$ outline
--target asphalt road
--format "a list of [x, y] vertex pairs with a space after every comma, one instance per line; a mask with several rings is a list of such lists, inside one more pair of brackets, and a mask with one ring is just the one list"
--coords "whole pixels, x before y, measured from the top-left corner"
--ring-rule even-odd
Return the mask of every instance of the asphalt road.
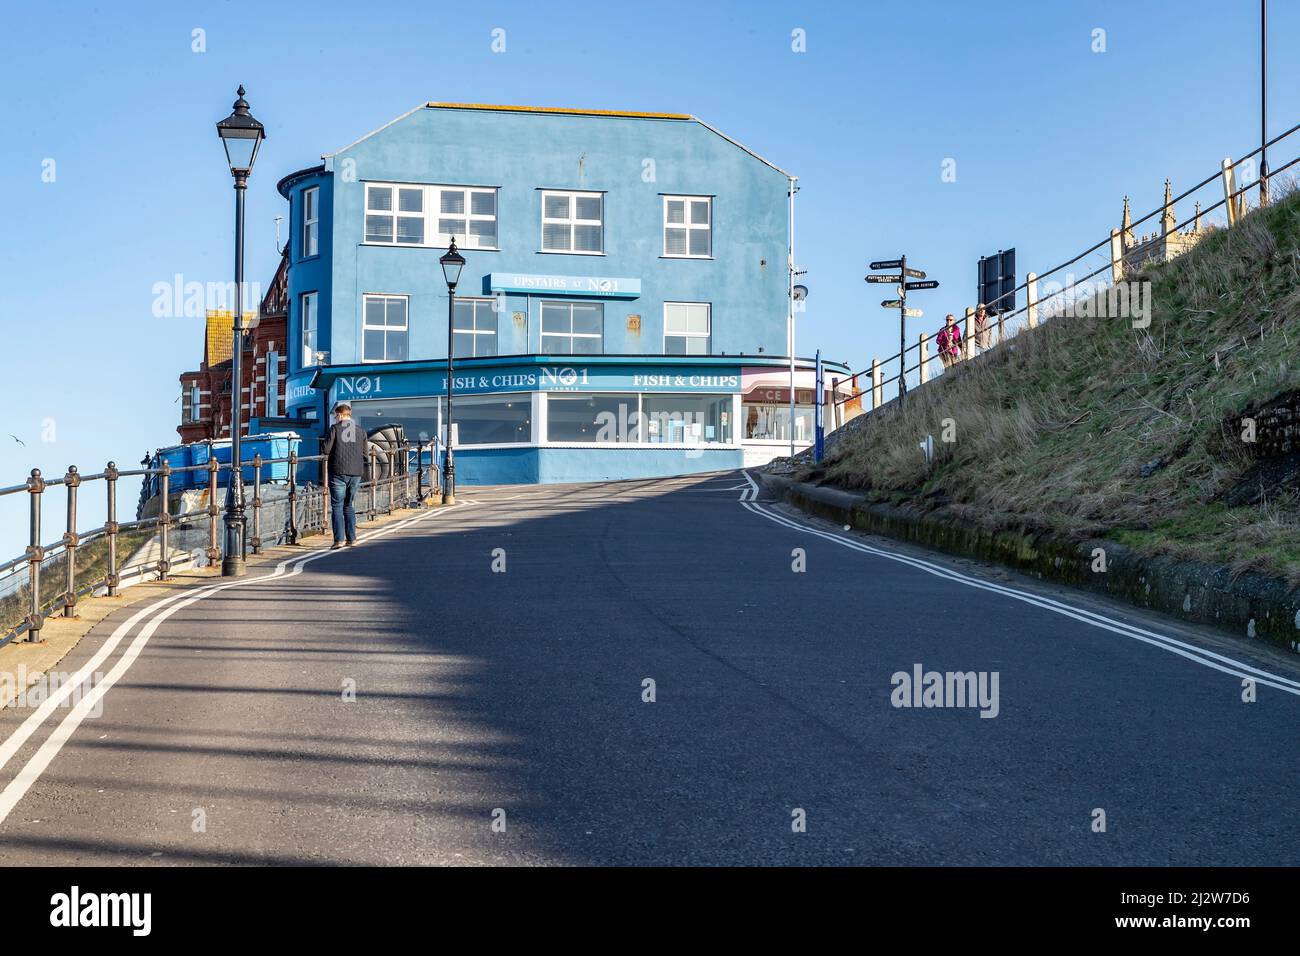
[[[753, 497], [744, 475], [732, 475], [586, 486], [468, 489], [457, 508], [427, 512], [350, 550], [322, 555], [193, 600], [127, 608], [95, 627], [60, 668], [92, 667], [115, 681], [84, 719], [68, 707], [0, 712], [0, 864], [366, 863], [371, 864], [1292, 864], [1299, 863], [1300, 673], [1279, 654], [989, 569], [841, 531]], [[977, 707], [895, 707], [893, 674], [925, 670], [998, 674], [997, 716], [984, 718]], [[1243, 702], [1242, 674], [1259, 677], [1256, 702]]]

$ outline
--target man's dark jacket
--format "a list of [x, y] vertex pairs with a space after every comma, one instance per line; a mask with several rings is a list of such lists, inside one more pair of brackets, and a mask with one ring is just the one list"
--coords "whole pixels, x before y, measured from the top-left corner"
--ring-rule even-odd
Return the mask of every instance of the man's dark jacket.
[[330, 429], [323, 446], [323, 453], [328, 456], [329, 472], [331, 476], [353, 476], [360, 477], [364, 475], [366, 438], [366, 432], [353, 420], [349, 419], [335, 423]]

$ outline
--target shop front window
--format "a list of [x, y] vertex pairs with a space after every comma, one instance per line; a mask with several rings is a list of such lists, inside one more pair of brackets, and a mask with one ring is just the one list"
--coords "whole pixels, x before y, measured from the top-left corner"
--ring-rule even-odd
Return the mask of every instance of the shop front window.
[[441, 423], [442, 401], [439, 397], [395, 400], [357, 400], [352, 402], [354, 419], [369, 433], [384, 425], [399, 424], [403, 426], [405, 437], [411, 442], [433, 442]]
[[[471, 445], [528, 443], [532, 441], [531, 416], [531, 397], [525, 393], [504, 395], [455, 395], [453, 399], [453, 419], [458, 448]], [[446, 399], [440, 396], [414, 399], [388, 400], [358, 400], [353, 402], [354, 417], [369, 432], [382, 425], [399, 424], [403, 426], [405, 435], [411, 441], [433, 441], [441, 432]]]
[[552, 442], [638, 442], [640, 433], [639, 395], [635, 394], [549, 394], [547, 398], [547, 429], [546, 440]]
[[[745, 423], [744, 434], [745, 439], [791, 441], [790, 410], [788, 404], [746, 403], [741, 407]], [[814, 407], [810, 405], [796, 405], [793, 441], [812, 442], [814, 430]]]
[[458, 436], [458, 445], [517, 443], [528, 443], [532, 441], [530, 396], [526, 394], [454, 397], [453, 418]]
[[646, 441], [653, 443], [697, 444], [702, 443], [732, 443], [732, 428], [731, 415], [732, 401], [730, 396], [703, 395], [644, 394], [642, 404]]

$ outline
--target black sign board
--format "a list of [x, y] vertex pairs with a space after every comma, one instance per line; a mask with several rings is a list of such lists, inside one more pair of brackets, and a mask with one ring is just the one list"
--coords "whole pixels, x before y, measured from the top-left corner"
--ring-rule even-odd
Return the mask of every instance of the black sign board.
[[919, 281], [907, 282], [905, 286], [907, 290], [928, 289], [938, 288], [939, 284], [938, 280], [929, 280], [927, 281]]
[[868, 283], [898, 283], [902, 281], [902, 275], [896, 273], [892, 274], [869, 275], [864, 278]]
[[981, 257], [978, 264], [977, 280], [978, 280], [977, 301], [985, 304], [988, 315], [994, 315], [1015, 311], [1016, 266], [1014, 249], [1009, 249], [987, 257]]
[[884, 260], [882, 261], [874, 261], [870, 263], [870, 270], [894, 269], [902, 267], [902, 260]]
[[907, 276], [917, 279], [926, 279], [926, 274], [924, 271], [915, 269], [907, 268], [905, 272]]

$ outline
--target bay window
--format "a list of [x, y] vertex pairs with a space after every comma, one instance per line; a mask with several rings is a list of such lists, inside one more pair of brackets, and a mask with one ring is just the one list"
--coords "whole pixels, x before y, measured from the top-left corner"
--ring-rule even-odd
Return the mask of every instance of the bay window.
[[318, 244], [319, 220], [319, 187], [311, 187], [304, 190], [302, 194], [302, 232], [300, 258], [316, 256], [319, 250]]
[[301, 350], [301, 367], [309, 367], [317, 364], [315, 354], [317, 350], [318, 317], [317, 310], [318, 296], [316, 292], [305, 292], [299, 296], [299, 315]]

